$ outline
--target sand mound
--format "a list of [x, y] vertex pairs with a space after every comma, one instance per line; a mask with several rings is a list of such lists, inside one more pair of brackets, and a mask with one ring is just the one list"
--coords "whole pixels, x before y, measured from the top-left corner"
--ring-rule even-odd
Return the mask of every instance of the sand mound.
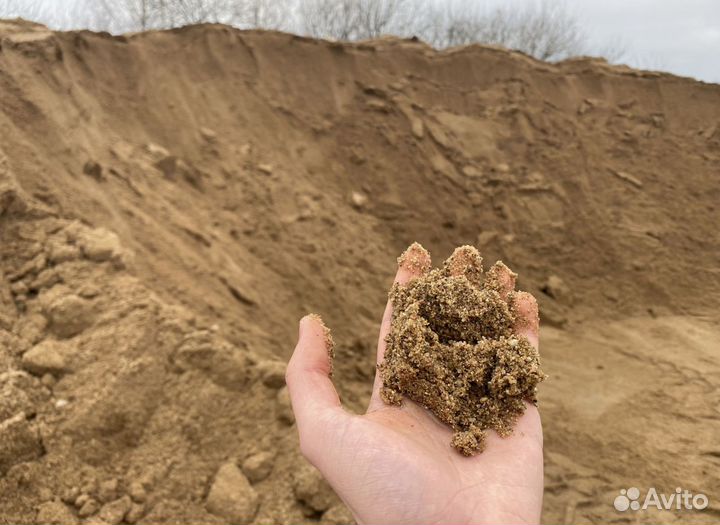
[[[116, 37], [85, 32], [54, 33], [33, 24], [5, 21], [0, 24], [0, 508], [0, 523], [66, 522], [143, 523], [314, 522], [339, 523], [350, 519], [347, 510], [300, 456], [283, 375], [302, 314], [320, 312], [337, 338], [335, 379], [345, 403], [359, 412], [366, 406], [375, 370], [374, 343], [397, 255], [414, 239], [441, 255], [462, 244], [477, 245], [487, 260], [503, 259], [523, 277], [519, 285], [541, 300], [543, 368], [551, 378], [541, 393], [546, 453], [545, 521], [621, 521], [611, 504], [621, 487], [688, 487], [717, 501], [720, 370], [717, 357], [720, 248], [717, 174], [720, 170], [720, 87], [677, 77], [626, 70], [582, 60], [548, 66], [511, 52], [477, 46], [439, 53], [417, 42], [388, 39], [354, 45], [320, 42], [277, 33], [243, 32], [218, 25]], [[687, 514], [648, 514], [648, 521], [688, 521]], [[708, 510], [696, 520], [717, 521]]]
[[487, 429], [492, 429], [504, 436], [509, 435], [516, 420], [525, 411], [525, 399], [536, 399], [536, 386], [545, 377], [540, 368], [538, 352], [525, 337], [518, 337], [514, 332], [517, 320], [512, 307], [516, 293], [504, 291], [499, 272], [507, 270], [501, 262], [496, 263], [484, 277], [481, 256], [475, 248], [467, 246], [456, 249], [444, 265], [405, 285], [395, 285], [392, 290], [393, 316], [384, 361], [378, 366], [384, 383], [380, 394], [387, 404], [400, 405], [404, 396], [426, 407], [455, 431], [452, 441], [453, 447], [468, 457], [484, 450]]

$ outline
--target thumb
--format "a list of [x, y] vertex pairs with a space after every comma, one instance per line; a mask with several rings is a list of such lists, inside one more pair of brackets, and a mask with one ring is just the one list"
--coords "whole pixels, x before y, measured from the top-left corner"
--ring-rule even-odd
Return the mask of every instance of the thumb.
[[315, 314], [311, 314], [301, 319], [299, 329], [299, 340], [287, 367], [286, 380], [300, 439], [300, 446], [303, 453], [311, 461], [321, 445], [323, 430], [327, 422], [337, 415], [344, 415], [338, 395], [330, 378], [332, 371], [333, 349], [334, 345], [330, 333], [319, 316]]

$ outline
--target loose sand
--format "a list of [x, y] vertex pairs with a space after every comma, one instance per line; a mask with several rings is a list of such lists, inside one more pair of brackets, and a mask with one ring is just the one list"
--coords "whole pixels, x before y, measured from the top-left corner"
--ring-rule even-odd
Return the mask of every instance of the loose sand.
[[[524, 412], [526, 399], [535, 400], [537, 384], [545, 378], [540, 368], [538, 352], [526, 338], [515, 335], [517, 316], [513, 308], [515, 293], [504, 289], [500, 273], [516, 278], [501, 262], [496, 263], [485, 277], [480, 254], [474, 247], [465, 246], [455, 250], [441, 268], [433, 270], [406, 284], [394, 284], [392, 291], [393, 317], [384, 359], [379, 368], [383, 382], [381, 397], [387, 404], [398, 405], [406, 397], [424, 406], [455, 431], [451, 444], [462, 454], [469, 456], [484, 450], [487, 429], [493, 429], [503, 436], [510, 434], [515, 421]], [[412, 263], [400, 257], [400, 264]]]

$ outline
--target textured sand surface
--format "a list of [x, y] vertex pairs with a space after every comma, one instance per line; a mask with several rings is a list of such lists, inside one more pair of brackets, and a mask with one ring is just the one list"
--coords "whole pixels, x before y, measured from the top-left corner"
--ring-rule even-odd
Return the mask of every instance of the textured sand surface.
[[[540, 391], [546, 454], [545, 522], [717, 523], [720, 497], [720, 320], [716, 309], [720, 299], [720, 87], [668, 75], [635, 71], [584, 58], [549, 66], [516, 53], [477, 46], [438, 53], [417, 42], [388, 39], [354, 45], [320, 42], [276, 33], [242, 32], [217, 25], [118, 37], [88, 33], [54, 33], [27, 23], [1, 22], [0, 37], [0, 523], [116, 523], [347, 522], [350, 514], [300, 455], [283, 376], [301, 315], [317, 311], [332, 329], [336, 343], [334, 380], [348, 408], [363, 411], [373, 382], [376, 334], [399, 253], [417, 239], [441, 260], [462, 244], [477, 245], [486, 261], [503, 260], [521, 276], [518, 285], [540, 300], [542, 369], [551, 377]], [[707, 511], [619, 514], [611, 506], [620, 489], [632, 486], [703, 491], [712, 503]]]
[[[472, 246], [463, 246], [456, 249], [440, 268], [415, 270], [419, 277], [406, 284], [395, 284], [390, 295], [393, 307], [393, 315], [384, 358], [378, 367], [383, 383], [380, 396], [388, 405], [402, 405], [404, 397], [424, 406], [454, 431], [451, 443], [462, 455], [471, 456], [483, 451], [486, 443], [486, 431], [490, 428], [502, 436], [510, 435], [517, 420], [525, 411], [525, 401], [537, 399], [537, 386], [545, 377], [540, 368], [538, 351], [527, 338], [515, 333], [519, 320], [516, 311], [516, 292], [511, 289], [516, 277], [502, 262], [498, 262], [485, 274], [480, 253]], [[412, 260], [407, 261], [407, 254], [422, 250], [426, 261], [430, 256], [420, 245], [414, 244], [398, 259], [401, 266], [412, 268]]]

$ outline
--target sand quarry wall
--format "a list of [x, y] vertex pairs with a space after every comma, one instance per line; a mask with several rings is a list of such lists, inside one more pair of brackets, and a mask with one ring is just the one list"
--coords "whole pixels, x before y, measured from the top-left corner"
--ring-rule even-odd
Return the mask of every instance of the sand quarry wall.
[[[321, 312], [338, 340], [336, 383], [347, 406], [361, 412], [370, 395], [377, 328], [398, 253], [417, 239], [441, 260], [460, 244], [477, 244], [488, 261], [502, 258], [541, 301], [543, 324], [541, 351], [550, 379], [541, 392], [546, 440], [546, 521], [623, 521], [611, 505], [620, 488], [636, 485], [673, 488], [680, 482], [720, 499], [718, 302], [720, 287], [720, 87], [670, 75], [636, 71], [582, 58], [551, 66], [505, 50], [475, 46], [438, 53], [420, 42], [389, 39], [351, 45], [210, 25], [118, 37], [87, 32], [53, 33], [32, 23], [4, 21], [0, 29], [0, 522], [226, 523], [208, 499], [213, 486], [241, 499], [249, 522], [349, 521], [347, 510], [299, 456], [283, 378], [284, 362], [293, 348], [298, 318], [309, 311]], [[712, 508], [701, 514], [638, 514], [638, 521], [718, 521]]]

